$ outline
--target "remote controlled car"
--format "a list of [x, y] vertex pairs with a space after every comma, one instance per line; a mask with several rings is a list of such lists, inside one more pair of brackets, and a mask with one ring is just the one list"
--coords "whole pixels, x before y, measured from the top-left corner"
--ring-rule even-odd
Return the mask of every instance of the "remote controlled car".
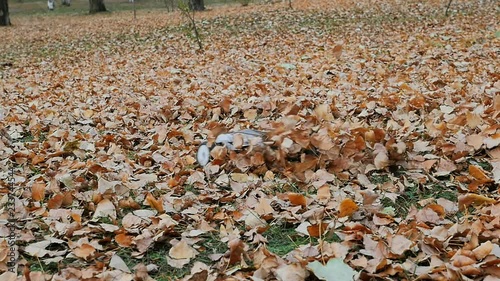
[[[252, 145], [263, 145], [263, 139], [265, 135], [263, 132], [258, 131], [250, 129], [247, 129], [239, 131], [226, 133], [218, 135], [216, 139], [213, 144], [209, 147], [207, 141], [202, 142], [198, 149], [196, 158], [198, 163], [202, 166], [206, 166], [210, 161], [210, 151], [216, 146], [224, 146], [231, 150], [236, 150], [242, 148], [248, 147]], [[234, 145], [237, 140], [238, 145]]]

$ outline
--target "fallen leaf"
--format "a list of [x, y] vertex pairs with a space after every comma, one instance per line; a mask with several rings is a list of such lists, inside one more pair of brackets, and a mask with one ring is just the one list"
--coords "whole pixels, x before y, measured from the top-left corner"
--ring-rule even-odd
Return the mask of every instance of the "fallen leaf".
[[73, 249], [73, 254], [77, 257], [82, 258], [86, 260], [91, 257], [96, 253], [96, 250], [92, 245], [85, 243]]
[[130, 273], [131, 271], [121, 257], [120, 257], [116, 254], [114, 254], [111, 258], [109, 265], [112, 269], [113, 268], [120, 270], [124, 272]]
[[473, 250], [472, 251], [475, 257], [478, 261], [482, 260], [489, 255], [490, 255], [493, 250], [493, 243], [492, 245], [491, 241], [486, 241], [479, 246], [477, 247]]
[[359, 209], [358, 205], [351, 199], [350, 198], [346, 198], [340, 203], [339, 212], [339, 217], [351, 216], [351, 215]]
[[113, 203], [110, 200], [106, 199], [102, 199], [98, 204], [93, 216], [93, 219], [97, 219], [101, 217], [107, 217], [112, 219], [116, 219], [116, 208]]
[[468, 207], [472, 205], [477, 206], [485, 204], [493, 204], [497, 201], [495, 199], [486, 197], [486, 196], [471, 193], [467, 194], [458, 196], [458, 200], [459, 210], [463, 210]]
[[389, 244], [391, 252], [397, 255], [403, 255], [405, 251], [410, 250], [410, 249], [413, 244], [413, 242], [405, 237], [406, 236], [398, 235], [394, 235], [390, 240]]
[[181, 240], [176, 244], [169, 250], [169, 256], [174, 259], [188, 259], [194, 258], [197, 254], [196, 250], [195, 250], [190, 246], [188, 244], [185, 240]]
[[32, 196], [33, 200], [38, 201], [43, 201], [45, 197], [45, 189], [46, 187], [44, 183], [34, 183], [31, 189], [32, 191]]
[[289, 193], [288, 195], [288, 199], [289, 199], [291, 204], [293, 205], [305, 207], [307, 206], [307, 200], [305, 196], [301, 194], [295, 193]]
[[326, 265], [324, 265], [317, 261], [311, 262], [307, 264], [307, 269], [309, 269], [317, 278], [321, 280], [332, 281], [350, 281], [355, 280], [358, 273], [346, 264], [340, 259], [330, 259]]
[[480, 167], [473, 165], [469, 165], [469, 174], [472, 176], [481, 183], [485, 183], [490, 182], [492, 181]]

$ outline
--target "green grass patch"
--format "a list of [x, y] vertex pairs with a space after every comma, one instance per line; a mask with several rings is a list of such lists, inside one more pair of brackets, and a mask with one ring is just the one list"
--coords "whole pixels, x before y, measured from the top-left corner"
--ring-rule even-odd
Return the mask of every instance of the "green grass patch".
[[301, 235], [295, 231], [295, 227], [291, 225], [285, 224], [271, 224], [270, 228], [263, 233], [263, 236], [267, 238], [268, 242], [268, 249], [273, 253], [279, 256], [283, 256], [297, 248], [298, 246], [307, 244], [310, 242], [310, 238]]
[[129, 248], [119, 248], [117, 253], [124, 261], [131, 270], [135, 266], [141, 262], [145, 265], [154, 264], [159, 268], [156, 272], [150, 274], [156, 281], [170, 281], [177, 280], [189, 274], [194, 262], [198, 261], [207, 264], [212, 264], [215, 262], [211, 260], [210, 255], [215, 254], [223, 254], [228, 250], [227, 243], [221, 242], [219, 237], [212, 233], [207, 233], [201, 236], [204, 239], [192, 246], [200, 253], [198, 255], [182, 268], [176, 268], [169, 265], [167, 259], [169, 251], [171, 247], [170, 244], [158, 244], [148, 250], [144, 256], [138, 259], [132, 257], [132, 250]]
[[[319, 243], [319, 239], [306, 236], [300, 234], [295, 230], [296, 226], [290, 224], [286, 224], [274, 223], [262, 234], [268, 241], [267, 247], [269, 251], [279, 256], [283, 256], [298, 248], [299, 246], [311, 244], [312, 245], [316, 245]], [[328, 243], [336, 242], [340, 242], [341, 240], [335, 233], [331, 232], [332, 233], [327, 233], [322, 237], [323, 241], [330, 242]]]
[[446, 187], [440, 184], [433, 184], [429, 186], [421, 186], [414, 184], [407, 187], [403, 193], [397, 198], [395, 202], [390, 199], [386, 197], [381, 200], [384, 207], [393, 207], [396, 217], [406, 217], [408, 213], [412, 206], [416, 206], [418, 208], [422, 208], [418, 203], [419, 201], [430, 198], [438, 199], [439, 198], [443, 198], [455, 202], [458, 200], [458, 194], [456, 191]]

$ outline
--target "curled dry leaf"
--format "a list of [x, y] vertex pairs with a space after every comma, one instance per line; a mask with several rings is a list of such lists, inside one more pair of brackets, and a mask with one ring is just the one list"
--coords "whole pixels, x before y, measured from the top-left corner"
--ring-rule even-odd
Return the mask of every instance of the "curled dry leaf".
[[490, 241], [486, 241], [473, 250], [472, 251], [477, 261], [478, 260], [482, 260], [492, 252], [493, 248], [493, 243]]
[[146, 200], [149, 205], [160, 213], [162, 213], [164, 212], [163, 203], [161, 199], [155, 199], [151, 193], [147, 193], [146, 198]]
[[470, 193], [465, 195], [461, 195], [458, 197], [458, 201], [459, 209], [462, 210], [472, 205], [473, 206], [477, 206], [485, 204], [493, 204], [497, 201], [495, 199], [491, 198], [481, 195]]
[[492, 181], [480, 167], [474, 165], [470, 165], [469, 167], [469, 171], [470, 175], [474, 177], [475, 179], [481, 183], [485, 183], [490, 182]]

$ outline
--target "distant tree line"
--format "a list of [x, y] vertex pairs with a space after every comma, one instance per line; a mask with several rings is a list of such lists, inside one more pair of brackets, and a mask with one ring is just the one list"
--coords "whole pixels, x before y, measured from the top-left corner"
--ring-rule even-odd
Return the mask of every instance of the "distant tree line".
[[10, 25], [9, 11], [8, 8], [8, 0], [0, 0], [0, 26], [6, 26]]
[[[0, 0], [0, 26], [7, 26], [11, 24], [9, 14], [8, 4], [8, 0]], [[105, 8], [104, 0], [89, 0], [89, 12], [90, 14], [107, 11], [106, 6]], [[204, 0], [187, 0], [187, 3], [190, 10], [196, 11], [200, 11], [205, 10]], [[49, 0], [48, 7], [50, 10], [54, 9], [54, 0], [51, 2]], [[69, 7], [70, 0], [63, 0], [63, 5], [68, 5]]]

